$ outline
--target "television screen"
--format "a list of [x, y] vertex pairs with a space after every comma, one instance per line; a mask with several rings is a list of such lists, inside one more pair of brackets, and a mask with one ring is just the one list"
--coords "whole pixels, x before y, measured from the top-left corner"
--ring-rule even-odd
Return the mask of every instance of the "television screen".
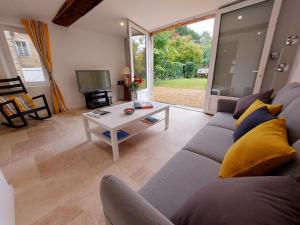
[[98, 91], [105, 90], [111, 90], [111, 85], [110, 74], [108, 70], [77, 70], [76, 73], [77, 81], [80, 93], [85, 93]]

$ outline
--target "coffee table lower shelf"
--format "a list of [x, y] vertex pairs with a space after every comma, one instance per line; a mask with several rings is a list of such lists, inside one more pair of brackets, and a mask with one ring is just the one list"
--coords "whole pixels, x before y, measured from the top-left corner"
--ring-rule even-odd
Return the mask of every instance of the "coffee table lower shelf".
[[[119, 140], [117, 140], [116, 133], [116, 131], [109, 130], [111, 135], [112, 138], [114, 134], [113, 132], [115, 132], [115, 137], [111, 139], [103, 135], [104, 132], [108, 130], [104, 128], [97, 126], [86, 129], [87, 136], [90, 137], [87, 139], [91, 140], [91, 134], [95, 135], [98, 138], [111, 146], [112, 146], [113, 154], [114, 161], [118, 161], [119, 157], [119, 152], [118, 145], [124, 141], [125, 141], [140, 133], [148, 128], [153, 126], [161, 122], [166, 120], [166, 118], [162, 118], [164, 119], [160, 119], [154, 123], [149, 123], [141, 121], [136, 121], [131, 123], [127, 126], [124, 127], [120, 129], [128, 133], [129, 135]], [[166, 125], [165, 129], [169, 128]], [[114, 139], [117, 141], [112, 141], [112, 139]]]
[[[146, 129], [164, 120], [165, 119], [161, 119], [154, 123], [148, 123], [141, 121], [137, 121], [121, 129], [122, 130], [128, 133], [129, 135], [117, 141], [118, 143], [119, 144], [125, 141], [141, 132]], [[108, 130], [100, 127], [92, 127], [94, 128], [89, 128], [87, 131], [98, 137], [102, 141], [110, 145], [112, 145], [112, 143], [111, 139], [103, 135], [103, 131], [104, 132]]]

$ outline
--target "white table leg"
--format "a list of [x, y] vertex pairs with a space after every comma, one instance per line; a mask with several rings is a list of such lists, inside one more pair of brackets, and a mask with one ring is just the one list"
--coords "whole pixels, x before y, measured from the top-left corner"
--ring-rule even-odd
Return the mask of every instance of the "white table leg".
[[86, 134], [88, 142], [89, 141], [91, 141], [91, 134], [89, 130], [90, 126], [89, 128], [89, 123], [88, 119], [84, 118], [83, 117], [83, 121]]
[[169, 107], [167, 107], [165, 111], [165, 129], [168, 129], [169, 127]]
[[117, 134], [117, 130], [110, 130], [111, 138], [112, 145], [113, 157], [114, 161], [118, 161], [119, 159], [119, 150], [118, 143]]

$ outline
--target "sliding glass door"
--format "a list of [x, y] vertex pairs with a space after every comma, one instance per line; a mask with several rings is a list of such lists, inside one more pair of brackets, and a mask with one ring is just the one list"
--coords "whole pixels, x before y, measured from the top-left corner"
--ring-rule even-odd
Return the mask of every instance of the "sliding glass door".
[[143, 81], [140, 89], [137, 94], [138, 94], [138, 100], [142, 100], [146, 101], [150, 100], [152, 86], [151, 71], [151, 46], [152, 46], [150, 37], [149, 33], [140, 27], [129, 21], [128, 24], [128, 29], [130, 49], [130, 55], [131, 79], [137, 78], [141, 78]]
[[273, 37], [281, 6], [282, 0], [249, 0], [220, 10], [217, 14], [215, 22], [215, 34], [213, 42], [211, 66], [209, 73], [208, 87], [205, 102], [205, 112], [214, 114], [216, 112], [217, 102], [220, 98], [231, 99], [237, 99], [260, 91], [261, 85]]

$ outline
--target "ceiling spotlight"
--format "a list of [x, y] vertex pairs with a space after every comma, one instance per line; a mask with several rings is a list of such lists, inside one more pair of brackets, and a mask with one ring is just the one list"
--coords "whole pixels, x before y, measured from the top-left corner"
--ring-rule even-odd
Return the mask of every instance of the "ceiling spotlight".
[[240, 15], [236, 18], [239, 20], [243, 19], [243, 17], [244, 16]]
[[124, 26], [125, 25], [124, 22], [120, 22], [120, 26]]
[[260, 30], [257, 34], [257, 35], [261, 35], [262, 33]]

